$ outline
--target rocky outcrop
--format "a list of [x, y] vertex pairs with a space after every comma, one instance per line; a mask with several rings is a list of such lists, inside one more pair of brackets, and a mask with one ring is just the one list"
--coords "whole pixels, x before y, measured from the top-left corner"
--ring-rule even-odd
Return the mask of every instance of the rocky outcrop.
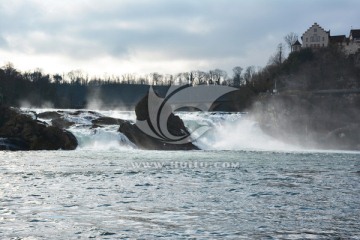
[[60, 118], [55, 118], [51, 120], [51, 121], [52, 126], [59, 127], [57, 128], [65, 129], [70, 127], [74, 125], [75, 123], [63, 117], [58, 117]]
[[99, 118], [92, 120], [92, 124], [95, 125], [119, 125], [125, 122], [124, 120], [120, 119], [113, 118], [109, 117], [99, 117]]
[[78, 142], [73, 134], [56, 126], [48, 126], [44, 123], [33, 119], [31, 117], [11, 108], [0, 106], [0, 137], [2, 140], [0, 144], [2, 149], [17, 150], [56, 150], [60, 149], [67, 150], [71, 150], [76, 149]]
[[199, 150], [199, 148], [194, 145], [190, 142], [183, 144], [172, 144], [152, 137], [146, 134], [139, 129], [136, 125], [131, 123], [127, 121], [120, 126], [119, 131], [120, 132], [124, 134], [127, 138], [137, 146], [142, 149], [153, 150]]
[[[142, 149], [155, 150], [197, 150], [200, 149], [190, 141], [180, 144], [173, 143], [156, 138], [152, 137], [140, 130], [138, 126], [128, 121], [125, 121], [120, 125], [119, 132], [123, 133], [127, 138], [137, 146]], [[174, 136], [188, 136], [189, 133], [180, 117], [176, 116], [175, 114], [171, 113], [169, 117], [167, 123], [168, 132]], [[142, 98], [135, 108], [136, 117], [138, 121], [146, 121], [150, 122], [148, 110], [148, 94], [143, 98]]]
[[28, 145], [24, 140], [17, 138], [0, 138], [0, 151], [3, 150], [17, 151], [20, 150], [28, 150]]
[[62, 115], [60, 113], [52, 111], [46, 111], [48, 112], [44, 112], [37, 114], [38, 119], [39, 118], [46, 119], [52, 119], [50, 120], [60, 118]]
[[36, 113], [36, 118], [47, 120], [51, 120], [51, 121], [52, 126], [59, 127], [57, 128], [65, 129], [70, 127], [74, 125], [75, 123], [69, 120], [63, 116], [64, 112], [62, 111], [56, 111], [58, 112], [52, 111], [46, 111], [48, 112], [44, 112], [37, 114]]

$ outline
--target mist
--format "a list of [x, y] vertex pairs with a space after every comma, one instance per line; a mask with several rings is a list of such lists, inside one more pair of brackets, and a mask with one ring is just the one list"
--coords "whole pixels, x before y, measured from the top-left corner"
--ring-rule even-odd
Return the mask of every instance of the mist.
[[50, 109], [54, 108], [54, 104], [50, 101], [43, 101], [39, 103], [34, 103], [30, 100], [20, 100], [19, 103], [19, 107], [22, 108], [37, 108], [46, 109]]
[[281, 95], [274, 95], [262, 96], [254, 104], [250, 112], [252, 116], [258, 123], [263, 132], [277, 140], [308, 149], [329, 149], [352, 150], [360, 150], [360, 130], [359, 126], [360, 120], [360, 96], [356, 94], [314, 94], [300, 95], [285, 94]]
[[240, 150], [263, 151], [299, 151], [303, 149], [299, 146], [289, 144], [264, 133], [257, 122], [252, 117], [244, 115], [244, 116], [234, 121], [227, 118], [222, 124], [216, 124], [211, 132], [204, 135], [197, 140], [198, 145], [203, 149], [212, 150]]
[[[86, 103], [85, 108], [89, 110], [107, 110], [128, 111], [134, 110], [136, 102], [132, 100], [129, 95], [133, 94], [130, 89], [125, 95], [123, 90], [121, 89], [118, 91], [113, 91], [109, 89], [105, 89], [101, 87], [93, 88], [95, 87], [91, 87], [87, 89], [86, 99]], [[132, 97], [139, 97], [137, 98], [143, 97], [140, 95]], [[123, 87], [126, 88], [128, 87]]]

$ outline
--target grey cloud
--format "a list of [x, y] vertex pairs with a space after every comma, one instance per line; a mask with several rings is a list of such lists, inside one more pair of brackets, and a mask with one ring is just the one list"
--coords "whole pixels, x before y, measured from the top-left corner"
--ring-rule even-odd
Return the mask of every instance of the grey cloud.
[[[92, 1], [81, 7], [81, 11], [74, 13], [67, 12], [66, 7], [57, 9], [57, 17], [51, 18], [36, 4], [31, 1], [22, 1], [16, 12], [10, 13], [3, 11], [0, 4], [0, 14], [2, 18], [0, 25], [0, 36], [19, 36], [38, 53], [62, 54], [72, 58], [86, 59], [93, 58], [103, 55], [110, 55], [119, 59], [131, 57], [132, 51], [145, 51], [158, 52], [169, 59], [219, 59], [219, 66], [224, 58], [245, 56], [251, 47], [274, 49], [288, 32], [297, 32], [300, 36], [315, 20], [327, 28], [332, 28], [336, 31], [346, 31], [341, 34], [347, 34], [351, 25], [357, 27], [358, 14], [356, 10], [360, 8], [360, 3], [354, 0], [340, 1], [331, 0], [279, 1], [267, 1], [263, 0], [251, 1], [226, 0], [222, 1], [210, 0], [204, 1], [182, 0], [157, 0], [119, 1], [105, 0], [101, 2]], [[41, 32], [50, 37], [41, 41], [34, 40], [28, 37], [35, 32]], [[116, 26], [117, 22], [131, 23], [141, 27], [123, 28]], [[336, 13], [340, 13], [346, 17], [340, 26]], [[188, 27], [198, 28], [200, 33], [186, 31]], [[0, 48], [8, 48], [4, 41], [0, 39]], [[257, 62], [267, 62], [268, 55], [264, 57]], [[270, 41], [266, 36], [273, 36], [274, 40]], [[249, 61], [249, 65], [256, 64]]]

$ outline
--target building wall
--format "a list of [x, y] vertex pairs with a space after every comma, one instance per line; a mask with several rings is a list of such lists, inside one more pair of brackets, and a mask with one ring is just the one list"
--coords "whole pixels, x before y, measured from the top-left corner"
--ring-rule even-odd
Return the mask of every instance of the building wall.
[[[301, 47], [304, 48], [314, 48], [327, 47], [330, 43], [330, 32], [326, 32], [321, 26], [316, 23], [314, 23], [302, 36], [302, 43]], [[340, 43], [335, 43], [337, 44], [343, 49], [346, 54], [354, 54], [360, 52], [360, 38], [356, 38], [356, 40], [350, 33], [348, 41], [344, 40], [344, 41]], [[335, 37], [341, 37], [339, 36], [332, 36]], [[297, 51], [294, 48], [293, 51]], [[344, 38], [346, 38], [345, 35]]]
[[300, 51], [301, 49], [301, 45], [296, 45], [292, 46], [292, 51]]
[[302, 36], [302, 42], [303, 42], [302, 46], [303, 48], [307, 48], [309, 47], [314, 48], [327, 47], [329, 43], [329, 34], [321, 27], [316, 23], [314, 23]]
[[360, 38], [354, 38], [350, 32], [349, 39], [351, 42], [355, 42], [360, 43]]
[[350, 54], [354, 54], [359, 51], [360, 51], [360, 42], [349, 42], [349, 44], [344, 47], [344, 52], [349, 55]]

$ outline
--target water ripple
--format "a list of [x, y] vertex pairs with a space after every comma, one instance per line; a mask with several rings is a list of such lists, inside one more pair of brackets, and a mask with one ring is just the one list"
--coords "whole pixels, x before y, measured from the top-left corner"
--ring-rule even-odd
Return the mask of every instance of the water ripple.
[[[246, 151], [219, 151], [181, 152], [134, 151], [106, 152], [77, 151], [73, 152], [51, 151], [53, 152], [2, 153], [0, 173], [0, 239], [49, 239], [81, 239], [85, 238], [106, 239], [153, 239], [157, 238], [176, 239], [357, 239], [360, 234], [359, 224], [360, 206], [360, 158], [357, 154], [301, 153], [286, 153]], [[171, 161], [195, 161], [193, 160], [214, 162], [225, 161], [240, 163], [237, 169], [217, 168], [171, 168]], [[163, 168], [135, 168], [130, 164], [134, 161], [154, 161], [154, 159], [161, 160]]]

